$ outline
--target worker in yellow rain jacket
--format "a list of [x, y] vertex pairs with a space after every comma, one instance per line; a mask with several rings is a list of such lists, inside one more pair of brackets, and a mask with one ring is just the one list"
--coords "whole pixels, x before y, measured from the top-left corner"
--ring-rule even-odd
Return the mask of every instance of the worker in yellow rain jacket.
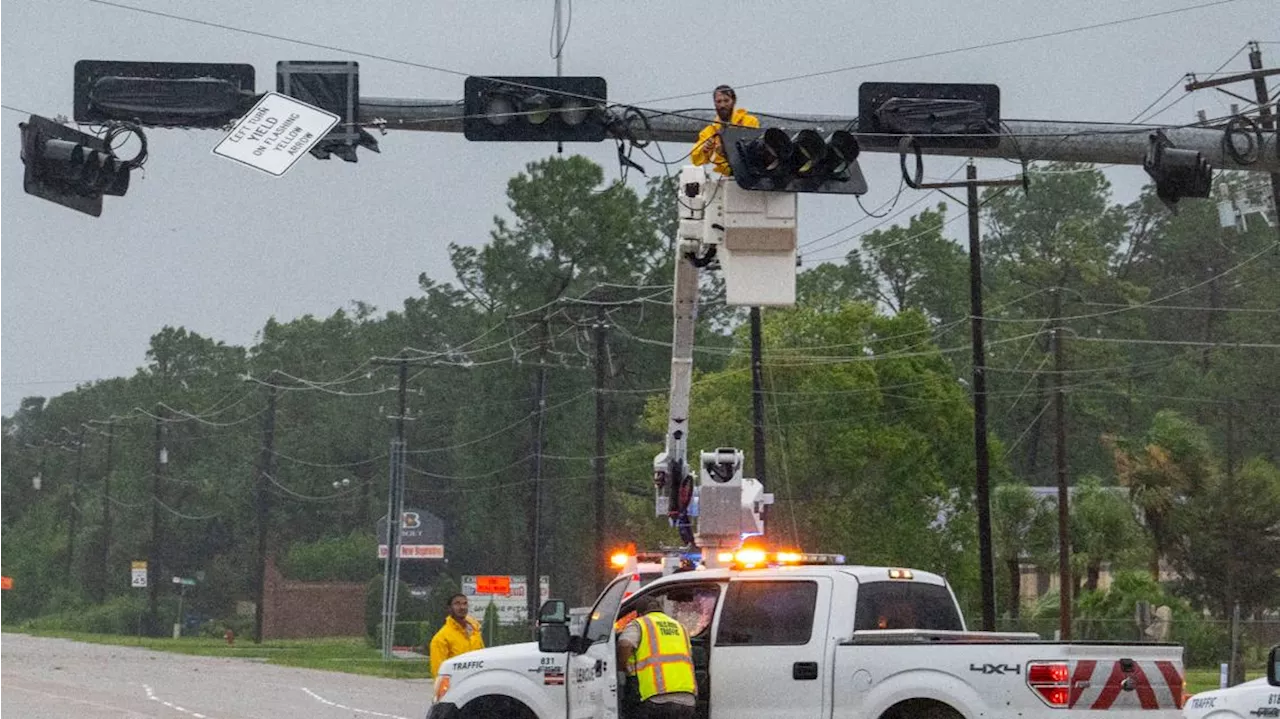
[[639, 719], [691, 719], [695, 716], [696, 685], [689, 638], [685, 628], [676, 620], [663, 613], [661, 601], [653, 596], [639, 598], [634, 606], [638, 616], [626, 625], [617, 640], [617, 657], [619, 666], [625, 667], [638, 686], [639, 707], [633, 715]]
[[468, 615], [469, 603], [466, 595], [458, 593], [451, 596], [448, 603], [449, 614], [440, 630], [435, 634], [430, 643], [430, 665], [432, 676], [437, 676], [441, 665], [446, 660], [467, 652], [484, 648], [480, 622]]
[[736, 93], [729, 85], [721, 85], [714, 90], [713, 97], [717, 117], [716, 121], [706, 126], [700, 133], [691, 153], [692, 164], [699, 165], [714, 163], [716, 172], [729, 177], [733, 173], [724, 152], [723, 142], [720, 133], [726, 124], [741, 127], [756, 128], [760, 127], [759, 120], [744, 109], [736, 107]]

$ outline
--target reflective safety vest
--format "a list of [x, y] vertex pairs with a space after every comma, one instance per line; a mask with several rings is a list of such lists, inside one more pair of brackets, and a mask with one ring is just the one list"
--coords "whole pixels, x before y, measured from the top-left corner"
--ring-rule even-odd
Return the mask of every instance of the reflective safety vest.
[[696, 685], [688, 635], [683, 626], [676, 620], [660, 612], [651, 612], [635, 619], [641, 630], [640, 643], [633, 655], [635, 672], [638, 682], [641, 701], [649, 700], [653, 695], [679, 692], [696, 693]]

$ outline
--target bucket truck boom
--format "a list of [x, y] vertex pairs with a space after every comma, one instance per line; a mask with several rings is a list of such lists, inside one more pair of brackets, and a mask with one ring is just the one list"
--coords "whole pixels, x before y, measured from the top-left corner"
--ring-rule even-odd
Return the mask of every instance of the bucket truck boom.
[[795, 235], [795, 195], [791, 193], [750, 192], [740, 189], [729, 179], [709, 176], [703, 167], [687, 166], [682, 169], [677, 190], [680, 213], [673, 300], [673, 339], [668, 422], [664, 450], [655, 457], [653, 465], [657, 516], [665, 516], [679, 532], [682, 542], [702, 549], [703, 563], [709, 567], [719, 566], [719, 553], [737, 549], [745, 536], [763, 534], [766, 508], [774, 499], [756, 479], [743, 477], [743, 452], [728, 446], [700, 454], [696, 476], [688, 461], [689, 411], [700, 270], [717, 264], [725, 271], [728, 300], [731, 304], [792, 304], [794, 300]]

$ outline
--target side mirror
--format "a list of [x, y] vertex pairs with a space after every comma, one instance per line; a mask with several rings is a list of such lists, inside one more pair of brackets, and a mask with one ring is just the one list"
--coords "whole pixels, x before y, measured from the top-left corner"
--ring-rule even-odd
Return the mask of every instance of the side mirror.
[[1280, 644], [1272, 647], [1268, 655], [1267, 664], [1267, 677], [1268, 683], [1272, 686], [1280, 686]]
[[564, 600], [557, 599], [553, 599], [545, 602], [540, 608], [538, 620], [539, 624], [563, 624], [567, 625], [569, 621], [569, 615], [567, 604]]
[[566, 623], [541, 623], [538, 628], [538, 647], [541, 652], [548, 653], [564, 653], [570, 650], [570, 632]]

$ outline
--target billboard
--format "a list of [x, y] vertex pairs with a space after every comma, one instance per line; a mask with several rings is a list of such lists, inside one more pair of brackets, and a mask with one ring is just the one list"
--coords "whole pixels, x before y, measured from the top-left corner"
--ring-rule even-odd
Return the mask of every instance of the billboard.
[[[423, 510], [415, 509], [406, 509], [402, 514], [398, 543], [398, 554], [401, 559], [444, 559], [443, 522], [439, 518]], [[384, 559], [388, 556], [387, 535], [387, 520], [384, 516], [377, 523], [377, 536], [379, 540], [378, 553], [379, 559]]]

